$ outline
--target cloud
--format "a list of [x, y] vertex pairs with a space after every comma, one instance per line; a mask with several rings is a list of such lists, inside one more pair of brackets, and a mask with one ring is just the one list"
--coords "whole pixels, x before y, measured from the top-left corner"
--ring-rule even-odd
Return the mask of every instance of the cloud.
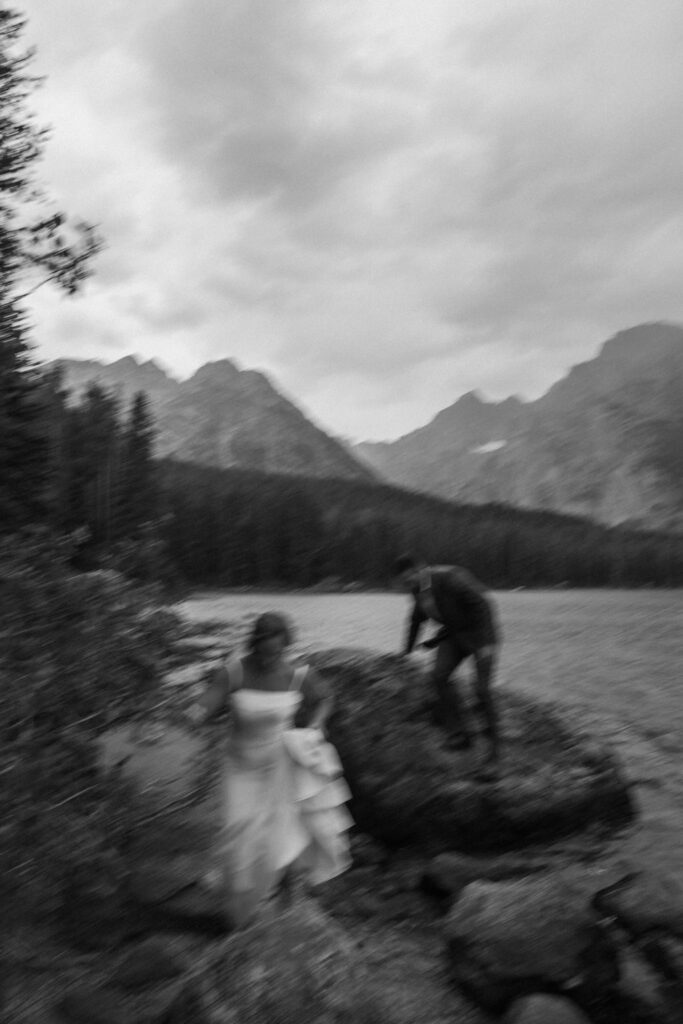
[[535, 396], [616, 330], [645, 319], [683, 319], [679, 281], [683, 241], [683, 156], [678, 141], [683, 114], [683, 11], [676, 0], [577, 0], [569, 5], [542, 0], [349, 0], [334, 5], [307, 0], [123, 0], [95, 8], [89, 0], [26, 0], [41, 70], [49, 74], [39, 108], [55, 128], [44, 169], [61, 202], [100, 223], [109, 245], [83, 298], [67, 307], [40, 292], [33, 309], [44, 352], [65, 355], [75, 343], [89, 356], [124, 350], [160, 356], [180, 374], [221, 355], [266, 370], [321, 421], [340, 433], [384, 437], [408, 431], [471, 388], [499, 398], [513, 392]]

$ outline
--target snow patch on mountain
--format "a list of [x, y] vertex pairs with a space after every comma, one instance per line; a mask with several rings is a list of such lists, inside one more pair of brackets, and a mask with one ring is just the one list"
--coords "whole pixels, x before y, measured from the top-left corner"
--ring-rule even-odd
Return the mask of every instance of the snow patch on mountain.
[[471, 453], [476, 454], [486, 454], [500, 450], [508, 444], [507, 440], [493, 440], [474, 447], [470, 449]]

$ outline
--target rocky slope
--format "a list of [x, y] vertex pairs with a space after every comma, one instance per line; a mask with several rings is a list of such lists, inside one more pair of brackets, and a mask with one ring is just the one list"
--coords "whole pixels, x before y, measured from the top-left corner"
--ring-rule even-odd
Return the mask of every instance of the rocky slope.
[[135, 392], [142, 390], [149, 395], [157, 427], [157, 454], [218, 467], [241, 467], [263, 471], [319, 477], [372, 480], [376, 473], [340, 444], [309, 421], [297, 407], [279, 393], [262, 373], [240, 369], [227, 359], [205, 364], [187, 381], [179, 382], [170, 377], [153, 361], [138, 363], [134, 357], [129, 356], [110, 364], [102, 364], [95, 361], [59, 360], [64, 384], [77, 399], [90, 382], [95, 381], [116, 392], [125, 407]]
[[388, 481], [453, 500], [478, 503], [497, 502], [587, 516], [612, 525], [624, 523], [658, 529], [683, 530], [683, 328], [654, 322], [623, 331], [606, 342], [596, 358], [578, 365], [537, 401], [525, 403], [513, 397], [501, 403], [484, 402], [475, 392], [467, 394], [425, 426], [391, 443], [359, 445], [355, 451]]

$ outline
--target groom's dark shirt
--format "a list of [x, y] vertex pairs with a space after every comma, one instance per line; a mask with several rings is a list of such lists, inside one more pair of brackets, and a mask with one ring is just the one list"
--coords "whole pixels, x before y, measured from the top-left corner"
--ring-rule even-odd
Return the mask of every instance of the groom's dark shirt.
[[456, 566], [436, 566], [420, 570], [420, 583], [412, 590], [415, 602], [410, 619], [405, 650], [411, 652], [423, 623], [430, 618], [443, 626], [433, 639], [440, 641], [447, 638], [465, 654], [470, 654], [479, 649], [497, 643], [498, 635], [493, 608], [482, 584], [466, 569]]

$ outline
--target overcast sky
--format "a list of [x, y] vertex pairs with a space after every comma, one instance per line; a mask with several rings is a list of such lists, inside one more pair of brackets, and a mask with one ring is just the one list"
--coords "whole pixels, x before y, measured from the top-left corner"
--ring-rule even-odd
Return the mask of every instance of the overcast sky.
[[98, 224], [108, 244], [84, 293], [73, 301], [41, 288], [32, 303], [39, 355], [113, 360], [130, 353], [157, 359], [179, 378], [226, 355], [243, 368], [260, 368], [325, 429], [355, 439], [394, 437], [422, 424], [469, 389], [490, 399], [538, 396], [576, 362], [592, 357], [610, 334], [645, 320], [683, 320], [683, 3], [674, 0], [15, 0], [29, 18], [25, 39], [39, 48], [33, 70], [48, 77], [32, 104], [53, 133], [39, 174], [63, 207]]

